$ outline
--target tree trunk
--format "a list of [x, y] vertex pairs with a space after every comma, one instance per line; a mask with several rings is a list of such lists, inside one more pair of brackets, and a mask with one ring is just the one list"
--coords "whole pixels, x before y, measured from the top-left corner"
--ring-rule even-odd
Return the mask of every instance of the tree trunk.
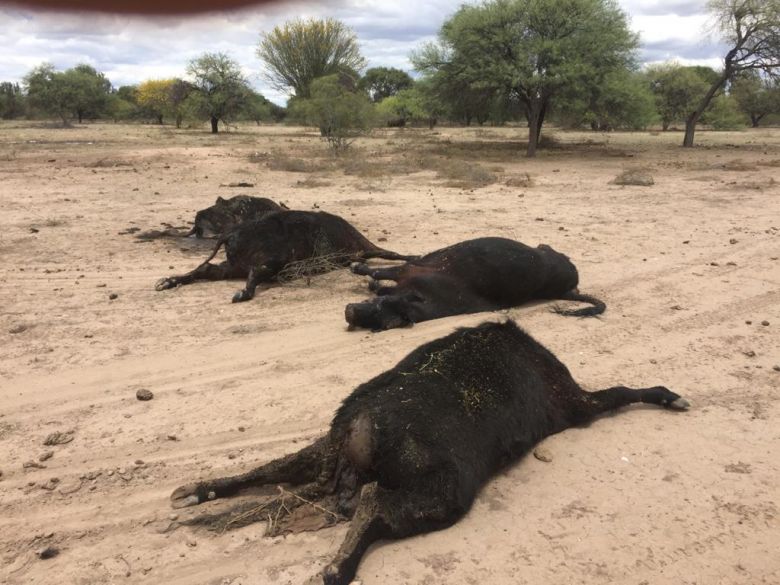
[[219, 119], [216, 117], [212, 116], [210, 120], [211, 122], [211, 133], [216, 134], [218, 133], [218, 123]]
[[764, 114], [756, 115], [758, 114], [750, 114], [751, 121], [753, 129], [754, 128], [758, 128], [760, 120], [764, 117]]
[[702, 114], [709, 104], [711, 100], [717, 92], [731, 76], [733, 72], [729, 64], [729, 59], [727, 55], [726, 64], [723, 74], [715, 81], [697, 106], [686, 119], [686, 129], [683, 143], [683, 147], [693, 147], [695, 128]]
[[157, 123], [158, 125], [162, 125], [163, 123], [163, 114], [162, 116], [161, 114], [157, 116]]
[[539, 139], [541, 111], [540, 103], [535, 102], [530, 104], [528, 117], [529, 121], [528, 125], [529, 133], [528, 143], [526, 156], [530, 158], [535, 157]]
[[176, 117], [176, 128], [178, 129], [181, 127], [182, 117], [180, 114], [177, 114]]
[[547, 100], [545, 99], [542, 103], [537, 123], [536, 142], [537, 147], [540, 141], [543, 122], [546, 115], [547, 107]]
[[663, 121], [662, 124], [662, 130], [664, 131], [668, 131], [670, 124], [670, 122], [668, 121]]
[[77, 110], [78, 123], [81, 124], [83, 123], [83, 113], [81, 110]]

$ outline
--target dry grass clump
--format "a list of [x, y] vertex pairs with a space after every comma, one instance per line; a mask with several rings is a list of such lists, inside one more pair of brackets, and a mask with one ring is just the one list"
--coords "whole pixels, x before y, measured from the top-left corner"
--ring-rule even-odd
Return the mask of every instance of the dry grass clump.
[[132, 163], [124, 160], [119, 159], [107, 158], [102, 158], [92, 163], [88, 163], [83, 166], [90, 168], [112, 168], [126, 166], [132, 166]]
[[444, 180], [446, 186], [465, 189], [470, 188], [480, 188], [496, 182], [498, 179], [497, 175], [481, 166], [480, 165], [460, 160], [443, 159], [438, 161], [436, 165], [437, 178]]
[[715, 166], [718, 168], [721, 168], [728, 171], [736, 171], [740, 172], [747, 171], [754, 171], [758, 169], [755, 164], [746, 162], [740, 159], [734, 159]]
[[507, 178], [504, 182], [505, 185], [511, 187], [516, 187], [525, 188], [534, 186], [534, 181], [528, 173], [524, 172]]
[[612, 180], [611, 184], [626, 186], [651, 186], [655, 183], [653, 177], [647, 169], [637, 168], [625, 170]]
[[314, 177], [306, 177], [305, 179], [296, 181], [294, 187], [299, 188], [309, 189], [325, 187], [331, 186], [332, 182], [326, 180], [322, 180]]
[[773, 177], [758, 177], [754, 180], [748, 181], [734, 181], [727, 183], [726, 188], [733, 190], [754, 190], [761, 191], [774, 187], [778, 184]]
[[292, 157], [285, 155], [278, 155], [267, 162], [269, 169], [276, 171], [280, 171], [302, 173], [310, 173], [322, 170], [322, 166], [315, 161]]
[[279, 283], [284, 284], [289, 284], [294, 281], [305, 280], [306, 287], [310, 285], [312, 277], [339, 269], [343, 267], [344, 253], [330, 253], [311, 257], [306, 259], [289, 263], [277, 274], [276, 278]]

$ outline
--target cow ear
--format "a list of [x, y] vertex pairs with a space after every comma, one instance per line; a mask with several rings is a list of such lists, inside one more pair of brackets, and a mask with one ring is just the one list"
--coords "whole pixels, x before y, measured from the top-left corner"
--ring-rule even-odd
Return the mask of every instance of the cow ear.
[[220, 196], [218, 196], [218, 197], [215, 204], [218, 204], [225, 203], [225, 199], [224, 199]]

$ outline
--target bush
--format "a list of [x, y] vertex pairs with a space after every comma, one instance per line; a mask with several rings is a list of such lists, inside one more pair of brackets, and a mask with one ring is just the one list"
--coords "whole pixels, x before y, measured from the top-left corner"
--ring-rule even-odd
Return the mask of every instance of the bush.
[[318, 127], [322, 137], [336, 151], [345, 150], [357, 137], [367, 134], [375, 124], [376, 116], [374, 108], [365, 93], [355, 91], [354, 82], [347, 76], [336, 74], [315, 79], [311, 86], [311, 98], [294, 100], [290, 105], [290, 116]]
[[720, 95], [712, 100], [710, 108], [701, 118], [701, 122], [710, 126], [716, 130], [732, 130], [744, 128], [747, 124], [747, 117], [739, 109], [737, 102], [732, 96]]

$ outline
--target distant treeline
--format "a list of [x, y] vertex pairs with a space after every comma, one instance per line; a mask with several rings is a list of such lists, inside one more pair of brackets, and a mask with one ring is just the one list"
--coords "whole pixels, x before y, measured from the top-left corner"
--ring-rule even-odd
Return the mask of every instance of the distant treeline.
[[318, 126], [323, 137], [337, 148], [346, 147], [353, 138], [377, 126], [434, 125], [438, 123], [493, 125], [520, 122], [529, 128], [528, 156], [534, 156], [544, 122], [599, 131], [685, 126], [685, 146], [692, 146], [695, 127], [701, 122], [715, 129], [732, 129], [765, 123], [780, 113], [780, 87], [776, 74], [780, 64], [780, 4], [738, 0], [709, 7], [720, 20], [723, 40], [731, 45], [721, 70], [669, 62], [641, 68], [637, 63], [638, 36], [629, 29], [626, 15], [612, 0], [491, 0], [479, 5], [464, 5], [443, 23], [437, 41], [425, 44], [409, 56], [418, 77], [392, 67], [367, 68], [354, 31], [333, 18], [290, 21], [261, 36], [257, 51], [272, 87], [291, 96], [285, 109], [273, 103], [250, 87], [237, 62], [224, 53], [206, 53], [190, 62], [180, 78], [146, 80], [138, 85], [114, 87], [104, 74], [85, 64], [61, 71], [46, 63], [32, 69], [20, 84], [0, 83], [0, 115], [3, 119], [57, 117], [65, 124], [91, 119], [198, 125], [209, 121], [213, 134], [234, 121], [275, 122], [286, 120]]

